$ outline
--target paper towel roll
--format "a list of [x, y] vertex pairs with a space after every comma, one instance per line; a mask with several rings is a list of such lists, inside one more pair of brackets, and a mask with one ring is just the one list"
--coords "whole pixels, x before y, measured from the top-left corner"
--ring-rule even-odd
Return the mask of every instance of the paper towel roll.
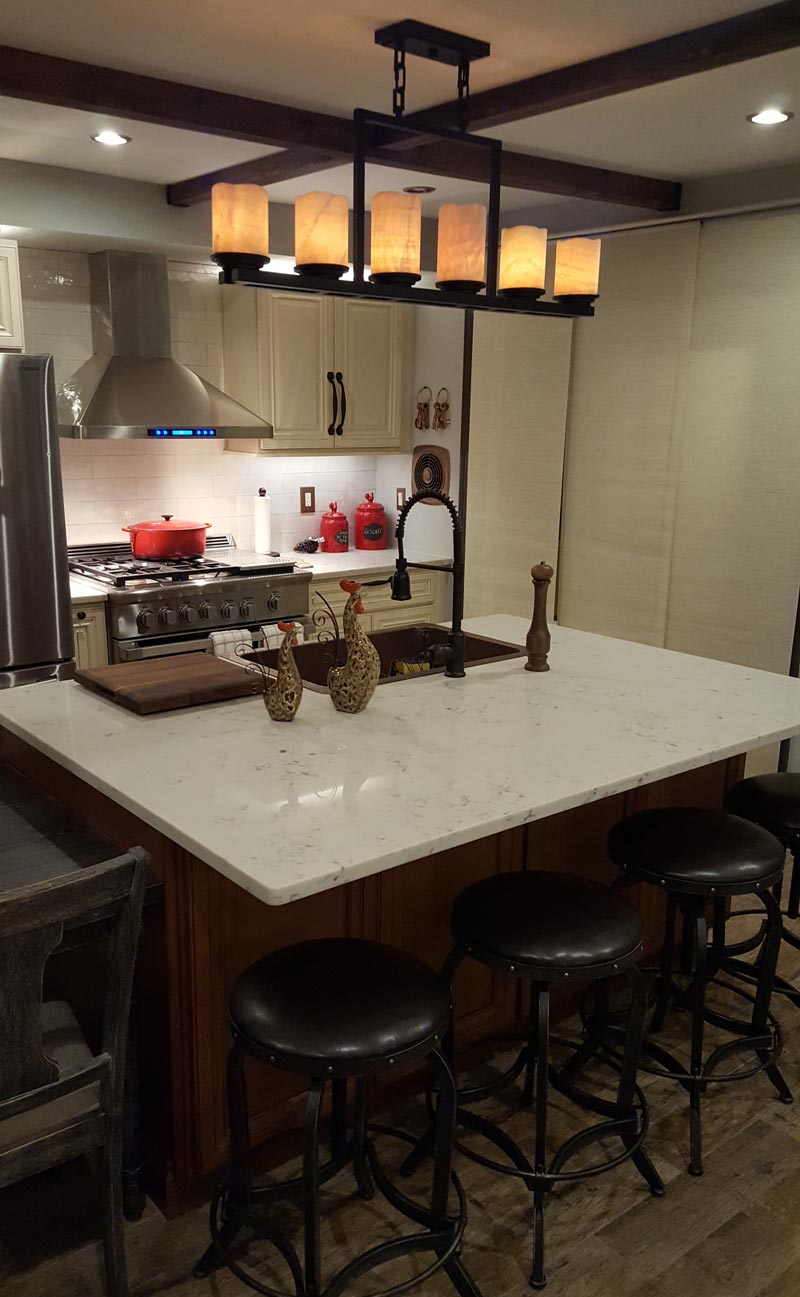
[[254, 552], [260, 554], [268, 554], [272, 553], [271, 528], [271, 504], [270, 497], [266, 494], [266, 490], [261, 488], [254, 500]]

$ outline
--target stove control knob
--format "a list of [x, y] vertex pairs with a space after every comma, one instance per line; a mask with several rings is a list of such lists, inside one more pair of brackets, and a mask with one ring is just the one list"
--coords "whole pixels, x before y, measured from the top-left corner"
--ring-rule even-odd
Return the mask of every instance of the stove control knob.
[[167, 607], [161, 607], [158, 612], [158, 620], [161, 626], [168, 627], [174, 625], [177, 621], [177, 615], [173, 608]]
[[138, 614], [136, 619], [139, 630], [143, 632], [149, 630], [153, 622], [153, 612], [149, 609], [142, 609]]
[[229, 600], [222, 604], [220, 611], [223, 619], [227, 620], [231, 620], [235, 609], [235, 604]]
[[279, 602], [277, 594], [273, 593], [267, 598], [267, 607], [272, 612], [276, 612], [279, 606]]
[[180, 607], [179, 614], [180, 620], [185, 623], [188, 623], [192, 621], [194, 617], [194, 610], [191, 605], [186, 604]]
[[253, 600], [249, 598], [244, 598], [239, 605], [239, 612], [243, 620], [250, 620], [255, 616], [256, 606]]
[[212, 619], [214, 612], [214, 605], [208, 601], [204, 601], [199, 608], [199, 614], [202, 619], [207, 621]]

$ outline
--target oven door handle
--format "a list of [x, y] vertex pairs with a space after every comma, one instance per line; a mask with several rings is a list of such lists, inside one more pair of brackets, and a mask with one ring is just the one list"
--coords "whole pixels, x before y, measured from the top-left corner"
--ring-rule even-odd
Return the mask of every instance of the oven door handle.
[[[209, 636], [192, 639], [161, 641], [154, 640], [136, 641], [115, 641], [115, 660], [121, 662], [137, 661], [169, 656], [185, 655], [202, 653], [211, 649], [212, 643]], [[261, 625], [277, 625], [277, 620], [270, 619], [256, 626], [250, 626], [239, 628], [248, 630], [254, 644], [262, 639]]]

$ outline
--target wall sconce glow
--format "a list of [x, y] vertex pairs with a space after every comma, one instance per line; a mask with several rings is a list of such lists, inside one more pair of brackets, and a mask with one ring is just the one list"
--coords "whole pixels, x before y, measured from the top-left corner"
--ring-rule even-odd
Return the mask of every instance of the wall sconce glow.
[[371, 206], [371, 281], [375, 283], [392, 283], [413, 286], [421, 278], [421, 199], [415, 194], [382, 191], [374, 195]]
[[106, 129], [99, 132], [91, 137], [94, 142], [110, 147], [118, 147], [131, 142], [131, 137], [123, 135], [112, 129]]
[[771, 107], [763, 109], [754, 114], [748, 115], [747, 120], [754, 124], [766, 126], [784, 123], [792, 118], [793, 114], [780, 109]]
[[556, 249], [554, 296], [557, 301], [576, 304], [592, 302], [598, 295], [601, 239], [577, 237], [557, 241]]
[[479, 204], [445, 204], [439, 209], [436, 286], [446, 290], [477, 294], [485, 286], [486, 270], [486, 237], [487, 215], [486, 208]]
[[299, 275], [339, 278], [348, 270], [349, 208], [347, 197], [317, 191], [299, 195], [295, 202], [295, 269]]
[[269, 261], [268, 250], [269, 221], [267, 192], [262, 186], [250, 184], [236, 184], [216, 183], [211, 190], [212, 224], [212, 260], [224, 268], [227, 264], [244, 264], [257, 268]]
[[501, 236], [499, 270], [499, 294], [506, 296], [522, 296], [537, 298], [544, 294], [547, 251], [547, 231], [543, 228], [528, 226], [516, 226], [502, 229]]

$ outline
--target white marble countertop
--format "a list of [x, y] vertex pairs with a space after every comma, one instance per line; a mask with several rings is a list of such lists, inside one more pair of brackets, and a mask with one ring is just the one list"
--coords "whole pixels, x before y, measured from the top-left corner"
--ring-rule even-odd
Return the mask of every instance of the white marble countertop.
[[84, 580], [70, 575], [70, 599], [73, 606], [78, 606], [84, 604], [103, 602], [107, 600], [108, 594], [108, 588], [96, 582]]
[[[326, 695], [306, 691], [297, 719], [289, 726], [270, 721], [259, 697], [151, 717], [138, 717], [72, 683], [36, 685], [0, 692], [0, 724], [158, 829], [255, 896], [274, 906], [464, 843], [800, 732], [800, 680], [555, 626], [549, 674], [525, 673], [519, 659], [469, 669], [463, 681], [433, 675], [379, 687], [364, 714], [338, 715]], [[527, 622], [499, 615], [466, 623], [469, 630], [523, 643]]]

